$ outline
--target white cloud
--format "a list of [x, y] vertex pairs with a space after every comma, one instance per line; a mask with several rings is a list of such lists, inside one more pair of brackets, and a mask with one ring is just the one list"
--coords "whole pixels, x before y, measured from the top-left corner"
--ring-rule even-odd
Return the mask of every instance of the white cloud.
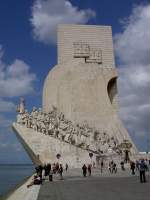
[[5, 99], [0, 98], [0, 112], [6, 112], [15, 111], [16, 110], [16, 106], [13, 102], [4, 100]]
[[134, 7], [132, 13], [124, 25], [124, 29], [123, 32], [118, 34], [114, 37], [116, 53], [120, 61], [121, 65], [119, 68], [119, 78], [118, 82], [120, 97], [121, 111], [120, 113], [121, 117], [125, 122], [130, 131], [136, 133], [138, 136], [144, 133], [146, 134], [149, 132], [150, 134], [150, 125], [149, 121], [150, 117], [150, 44], [150, 5], [143, 6]]
[[66, 0], [35, 0], [35, 1], [32, 8], [32, 15], [30, 21], [32, 25], [33, 29], [34, 38], [39, 41], [46, 43], [54, 43], [56, 40], [56, 29], [58, 24], [68, 23], [72, 23], [79, 24], [79, 23], [84, 24], [91, 18], [95, 16], [95, 12], [93, 10], [89, 9], [83, 10], [79, 10], [78, 7], [73, 6], [70, 1]]
[[3, 50], [1, 46], [0, 51], [0, 97], [13, 97], [18, 96], [25, 95], [29, 93], [33, 92], [33, 82], [34, 82], [36, 78], [35, 74], [31, 73], [30, 72], [30, 68], [24, 61], [17, 59], [10, 65], [6, 65], [3, 61], [2, 59], [3, 53], [2, 54]]
[[6, 112], [13, 112], [16, 110], [16, 106], [13, 102], [13, 101], [12, 97], [23, 96], [28, 94], [34, 91], [34, 87], [33, 85], [36, 78], [35, 74], [31, 73], [30, 72], [30, 68], [24, 61], [17, 59], [11, 64], [10, 65], [6, 65], [3, 61], [4, 50], [3, 49], [1, 45], [0, 46], [0, 113], [4, 112], [2, 113], [4, 114], [0, 114], [0, 128], [5, 128], [10, 126], [12, 122], [11, 120], [4, 116], [5, 111]]
[[116, 43], [115, 42], [117, 54], [120, 57], [121, 61], [128, 64], [128, 63], [139, 64], [149, 64], [150, 62], [150, 58], [149, 54], [150, 50], [150, 44], [149, 46], [150, 40], [150, 5], [146, 5], [148, 6], [139, 6], [134, 8], [132, 13], [128, 20], [124, 26], [124, 30], [122, 33], [115, 35]]

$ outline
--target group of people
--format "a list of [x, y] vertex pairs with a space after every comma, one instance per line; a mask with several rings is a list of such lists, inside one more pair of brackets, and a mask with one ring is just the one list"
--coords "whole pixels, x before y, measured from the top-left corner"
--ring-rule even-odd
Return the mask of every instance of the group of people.
[[87, 167], [85, 163], [82, 167], [83, 175], [85, 178], [87, 176], [87, 172], [88, 172], [88, 176], [91, 176], [92, 169], [92, 165], [90, 164], [89, 163]]
[[[64, 168], [63, 168], [62, 164], [56, 163], [54, 163], [52, 164], [49, 163], [44, 165], [39, 165], [35, 168], [36, 172], [36, 173], [33, 178], [33, 181], [29, 184], [26, 186], [29, 187], [35, 184], [36, 185], [42, 184], [42, 181], [47, 179], [47, 176], [49, 181], [53, 181], [53, 176], [54, 174], [58, 174], [60, 178], [60, 180], [63, 180], [63, 172], [64, 170], [67, 172], [69, 167], [67, 163], [65, 164]], [[146, 171], [149, 171], [150, 161], [142, 159], [138, 160], [129, 162], [129, 164], [132, 176], [133, 175], [135, 175], [135, 172], [139, 172], [140, 181], [141, 183], [145, 183], [146, 181]], [[95, 168], [95, 165], [89, 164], [83, 164], [82, 169], [82, 171], [83, 177], [90, 176], [91, 176], [92, 170], [92, 168]], [[108, 169], [111, 174], [116, 173], [117, 173], [117, 165], [112, 159], [108, 164]], [[106, 165], [103, 160], [101, 160], [100, 165], [100, 172], [102, 173], [104, 169], [107, 169]], [[120, 163], [121, 170], [123, 171], [127, 170], [125, 168], [125, 163], [126, 162], [122, 161]]]
[[[144, 159], [138, 159], [140, 160], [136, 160], [135, 162], [130, 160], [129, 165], [130, 163], [130, 168], [132, 176], [133, 175], [135, 175], [135, 172], [138, 171], [139, 173], [140, 181], [141, 183], [146, 182], [146, 172], [149, 171], [150, 161], [150, 160]], [[121, 169], [124, 171], [125, 171], [124, 163], [123, 161], [119, 164], [121, 165]]]
[[[27, 187], [29, 187], [33, 185], [38, 185], [42, 184], [43, 180], [46, 180], [48, 176], [48, 179], [50, 182], [53, 181], [53, 176], [54, 174], [58, 174], [60, 178], [60, 180], [63, 180], [63, 173], [64, 169], [62, 165], [63, 164], [55, 163], [52, 164], [49, 163], [44, 165], [39, 165], [35, 167], [36, 174], [34, 175], [33, 179], [30, 184], [27, 185]], [[65, 167], [65, 171], [67, 171], [69, 167], [67, 163], [66, 163]]]
[[112, 173], [117, 173], [117, 165], [113, 160], [109, 162], [109, 164], [108, 168], [110, 172], [110, 173], [114, 174]]
[[141, 160], [136, 160], [136, 162], [130, 161], [130, 166], [132, 173], [132, 175], [135, 175], [135, 170], [138, 171], [139, 171], [140, 181], [141, 183], [146, 182], [146, 171], [149, 171], [150, 159], [149, 161], [146, 159], [139, 159]]

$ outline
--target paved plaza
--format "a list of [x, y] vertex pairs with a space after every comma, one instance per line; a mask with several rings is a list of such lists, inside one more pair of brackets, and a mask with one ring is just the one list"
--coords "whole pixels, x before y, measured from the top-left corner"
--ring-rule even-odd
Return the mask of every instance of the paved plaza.
[[[117, 174], [111, 175], [108, 172], [101, 174], [100, 171], [96, 170], [93, 172], [93, 176], [89, 177], [83, 178], [79, 169], [70, 171], [64, 175], [64, 180], [60, 180], [56, 176], [53, 182], [45, 181], [41, 187], [38, 198], [38, 200], [150, 200], [150, 177], [147, 176], [147, 182], [141, 184], [139, 181], [138, 173], [133, 177], [127, 169], [126, 172], [118, 172]], [[148, 175], [149, 171], [147, 174]]]

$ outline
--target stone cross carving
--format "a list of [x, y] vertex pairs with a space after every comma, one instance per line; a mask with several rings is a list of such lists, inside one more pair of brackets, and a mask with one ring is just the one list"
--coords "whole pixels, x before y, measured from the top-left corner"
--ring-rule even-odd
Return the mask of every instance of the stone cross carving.
[[96, 63], [101, 64], [102, 62], [102, 50], [100, 49], [90, 48], [90, 52], [89, 57], [87, 57], [85, 61], [87, 62], [85, 63]]
[[96, 63], [101, 64], [102, 62], [102, 50], [98, 48], [91, 48], [89, 44], [85, 42], [77, 41], [79, 42], [75, 42], [73, 43], [74, 51], [74, 58], [85, 58], [85, 62], [88, 63]]
[[88, 43], [87, 45], [87, 43], [78, 41], [79, 42], [75, 42], [73, 43], [74, 49], [74, 57], [77, 58], [82, 58], [89, 57], [90, 48]]

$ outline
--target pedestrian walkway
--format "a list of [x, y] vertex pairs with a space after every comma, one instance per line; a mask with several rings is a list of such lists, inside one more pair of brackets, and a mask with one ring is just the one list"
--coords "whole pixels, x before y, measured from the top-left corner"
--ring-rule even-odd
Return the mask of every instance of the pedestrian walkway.
[[138, 175], [132, 176], [130, 172], [127, 170], [124, 172], [119, 171], [118, 173], [113, 175], [107, 172], [101, 174], [99, 169], [94, 169], [92, 177], [87, 177], [85, 178], [81, 176], [81, 169], [76, 169], [74, 170], [70, 170], [64, 174], [64, 180], [59, 180], [59, 177], [55, 177], [54, 182], [44, 182], [41, 188], [39, 193], [38, 200], [113, 200], [111, 199], [120, 200], [150, 200], [150, 178], [147, 176], [147, 183], [140, 184]]

